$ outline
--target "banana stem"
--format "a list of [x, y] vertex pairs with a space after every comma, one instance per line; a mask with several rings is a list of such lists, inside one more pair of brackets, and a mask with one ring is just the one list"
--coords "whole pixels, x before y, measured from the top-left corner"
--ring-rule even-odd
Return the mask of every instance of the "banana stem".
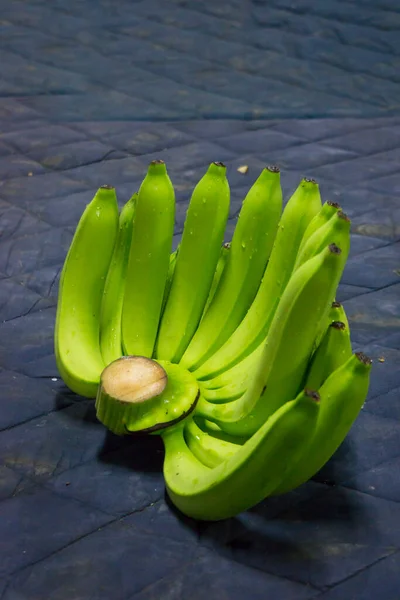
[[199, 393], [197, 382], [189, 372], [176, 365], [163, 361], [157, 361], [141, 356], [125, 356], [114, 361], [104, 369], [101, 378], [96, 400], [97, 417], [103, 424], [115, 434], [120, 435], [131, 433], [155, 433], [164, 428], [169, 427], [183, 419], [193, 410], [197, 402]]
[[137, 356], [126, 356], [112, 362], [103, 370], [96, 400], [97, 416], [107, 427], [116, 433], [123, 432], [128, 422], [138, 420], [154, 408], [159, 396], [164, 390], [168, 381], [167, 373], [158, 363], [145, 357]]

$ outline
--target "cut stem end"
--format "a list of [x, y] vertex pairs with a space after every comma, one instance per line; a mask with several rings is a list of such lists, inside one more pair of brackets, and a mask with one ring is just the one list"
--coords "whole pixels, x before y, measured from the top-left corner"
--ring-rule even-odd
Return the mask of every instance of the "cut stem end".
[[162, 393], [167, 385], [168, 379], [166, 372], [158, 363], [148, 358], [141, 356], [124, 356], [108, 365], [101, 375], [101, 384], [104, 392], [108, 395], [123, 403], [132, 404], [143, 403]]
[[118, 435], [137, 433], [152, 433], [171, 426], [186, 417], [194, 408], [198, 399], [199, 390], [197, 382], [192, 374], [178, 365], [173, 364], [166, 361], [155, 361], [142, 356], [126, 356], [118, 359], [107, 366], [102, 373], [96, 400], [96, 411], [97, 417], [109, 430]]

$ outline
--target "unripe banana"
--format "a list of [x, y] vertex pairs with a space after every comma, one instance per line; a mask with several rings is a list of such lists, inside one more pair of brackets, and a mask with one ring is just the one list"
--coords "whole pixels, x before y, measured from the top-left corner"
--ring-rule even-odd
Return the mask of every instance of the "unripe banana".
[[343, 306], [340, 302], [334, 301], [331, 306], [330, 310], [328, 314], [328, 325], [334, 321], [338, 321], [343, 322], [348, 330], [350, 330], [348, 320]]
[[265, 342], [263, 341], [255, 350], [238, 363], [215, 377], [208, 380], [203, 380], [201, 383], [202, 390], [216, 390], [235, 385], [239, 388], [243, 387], [243, 391], [247, 386], [247, 382], [257, 365], [262, 353]]
[[156, 357], [174, 362], [179, 362], [200, 321], [209, 292], [220, 253], [229, 211], [230, 190], [226, 175], [226, 167], [221, 163], [212, 163], [207, 172], [194, 189], [188, 209], [170, 292], [161, 321], [156, 348]]
[[314, 351], [318, 348], [324, 336], [327, 332], [328, 328], [332, 322], [336, 321], [343, 322], [350, 336], [350, 329], [347, 317], [344, 308], [341, 303], [334, 301], [329, 309], [328, 309], [326, 317], [321, 320], [321, 325], [314, 344]]
[[170, 258], [167, 276], [164, 292], [162, 304], [161, 315], [163, 314], [164, 310], [169, 294], [175, 269], [177, 255], [179, 251], [179, 243], [176, 250], [170, 254]]
[[181, 365], [193, 371], [218, 349], [229, 337], [243, 319], [257, 292], [270, 255], [282, 209], [282, 195], [279, 168], [271, 167], [263, 170], [261, 174], [246, 196], [242, 206], [232, 239], [226, 265], [214, 297], [198, 328], [194, 334], [181, 360]]
[[216, 404], [220, 404], [225, 403], [238, 398], [244, 394], [248, 386], [249, 375], [243, 373], [240, 381], [235, 381], [221, 388], [213, 389], [202, 388], [202, 395], [204, 399], [208, 402]]
[[211, 435], [215, 438], [220, 440], [238, 444], [243, 445], [249, 438], [249, 436], [233, 436], [224, 432], [216, 423], [207, 420], [203, 418], [196, 415], [195, 419], [197, 424], [203, 432]]
[[122, 337], [125, 354], [152, 357], [157, 333], [169, 266], [174, 227], [175, 205], [175, 197], [174, 190], [163, 161], [152, 161], [138, 192], [133, 227], [122, 316]]
[[[351, 223], [349, 218], [340, 210], [330, 218], [328, 222], [317, 230], [309, 239], [304, 246], [302, 251], [298, 256], [296, 260], [295, 270], [298, 268], [328, 244], [333, 242], [339, 246], [342, 250], [341, 259], [345, 266], [350, 250], [350, 231]], [[321, 319], [315, 340], [314, 349], [318, 346], [330, 322], [329, 319], [332, 308], [327, 306], [325, 314]], [[332, 300], [336, 297], [337, 289], [333, 291]], [[347, 319], [343, 322], [346, 324]], [[340, 284], [338, 279], [337, 284]], [[337, 320], [343, 320], [339, 318]]]
[[305, 388], [315, 389], [319, 389], [329, 375], [347, 361], [352, 354], [349, 330], [346, 328], [345, 324], [339, 321], [333, 321], [328, 328], [320, 344], [312, 358], [308, 371], [305, 384]]
[[249, 354], [266, 338], [272, 319], [281, 296], [291, 275], [300, 243], [306, 229], [310, 221], [321, 208], [321, 203], [318, 184], [313, 180], [304, 179], [288, 202], [282, 215], [269, 261], [256, 296], [246, 315], [238, 327], [220, 349], [196, 370], [195, 374], [197, 379], [206, 379], [218, 374], [231, 367]]
[[253, 506], [272, 493], [301, 455], [301, 451], [306, 441], [312, 437], [318, 415], [318, 394], [310, 392], [302, 392], [298, 397], [279, 409], [254, 435], [229, 458], [213, 469], [204, 466], [187, 447], [184, 436], [184, 428], [182, 424], [170, 429], [163, 430], [162, 436], [165, 446], [164, 475], [168, 494], [177, 508], [189, 517], [206, 520], [218, 520], [231, 517]]
[[229, 254], [230, 248], [230, 242], [227, 242], [222, 246], [220, 256], [218, 260], [214, 275], [205, 306], [203, 311], [202, 318], [203, 319], [214, 297], [215, 293], [218, 288], [222, 275], [226, 266], [227, 260]]
[[123, 355], [121, 326], [127, 266], [129, 258], [134, 213], [137, 194], [134, 194], [130, 200], [126, 203], [121, 212], [119, 219], [119, 228], [112, 258], [105, 283], [104, 292], [101, 306], [100, 323], [100, 344], [102, 356], [106, 366]]
[[[209, 381], [200, 382], [203, 398], [209, 402], [218, 404], [225, 403], [231, 400], [237, 399], [245, 393], [257, 371], [264, 347], [265, 342], [263, 342], [249, 355], [240, 362], [215, 378]], [[214, 387], [216, 382], [224, 383], [218, 387]], [[210, 387], [212, 381], [214, 386]]]
[[105, 282], [117, 235], [119, 218], [117, 200], [114, 188], [104, 185], [87, 206], [79, 222], [62, 269], [59, 290], [55, 328], [55, 352], [57, 367], [64, 382], [75, 393], [91, 398], [95, 398], [101, 373], [105, 365], [101, 354], [99, 325], [101, 305]]
[[308, 261], [293, 274], [286, 288], [274, 317], [265, 346], [256, 371], [246, 392], [238, 399], [222, 404], [211, 404], [201, 397], [196, 409], [197, 414], [207, 419], [214, 421], [225, 431], [233, 435], [251, 435], [278, 409], [295, 395], [302, 384], [311, 355], [320, 320], [330, 303], [333, 291], [336, 287], [344, 266], [339, 248], [332, 243], [327, 249]]
[[326, 224], [340, 209], [340, 205], [333, 202], [328, 201], [323, 204], [321, 209], [310, 222], [304, 233], [298, 252], [298, 256], [301, 253], [304, 246], [309, 239], [318, 229]]
[[184, 434], [185, 440], [188, 447], [196, 458], [206, 466], [212, 468], [217, 466], [234, 455], [241, 445], [232, 441], [222, 440], [209, 434], [204, 432], [191, 418], [185, 422]]
[[351, 223], [349, 218], [343, 212], [339, 210], [321, 227], [315, 231], [305, 244], [302, 249], [298, 254], [295, 262], [294, 271], [308, 260], [323, 250], [328, 244], [333, 243], [340, 245], [342, 252], [344, 262], [348, 257], [350, 246], [350, 231]]
[[297, 487], [308, 480], [320, 470], [336, 451], [345, 438], [358, 415], [365, 401], [368, 391], [371, 366], [372, 361], [362, 353], [357, 353], [349, 358], [344, 364], [331, 374], [320, 389], [321, 403], [315, 432], [306, 445], [305, 450], [299, 462], [293, 466], [273, 493], [275, 495], [285, 493]]

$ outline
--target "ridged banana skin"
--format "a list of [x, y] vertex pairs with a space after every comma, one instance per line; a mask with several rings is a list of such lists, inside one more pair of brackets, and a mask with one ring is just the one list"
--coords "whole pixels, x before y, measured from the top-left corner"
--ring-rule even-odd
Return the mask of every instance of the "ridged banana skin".
[[340, 209], [340, 205], [329, 201], [328, 201], [323, 204], [321, 209], [310, 222], [304, 233], [298, 252], [299, 255], [303, 251], [304, 246], [309, 239], [318, 229], [326, 224]]
[[244, 374], [242, 374], [241, 380], [217, 389], [202, 389], [202, 394], [204, 399], [208, 402], [218, 404], [222, 404], [236, 399], [243, 395], [247, 389], [248, 385], [247, 383], [248, 377]]
[[328, 328], [324, 336], [320, 345], [315, 352], [312, 358], [308, 371], [305, 384], [305, 388], [315, 389], [319, 389], [329, 375], [349, 359], [352, 354], [352, 350], [349, 331], [343, 322], [333, 321]]
[[350, 233], [351, 223], [349, 218], [341, 211], [337, 211], [324, 225], [315, 231], [305, 244], [302, 250], [298, 253], [295, 264], [294, 271], [308, 260], [320, 252], [330, 243], [341, 244], [342, 253], [347, 261], [350, 248]]
[[60, 279], [55, 329], [55, 354], [57, 367], [64, 382], [73, 392], [89, 398], [95, 398], [101, 374], [105, 366], [100, 349], [100, 330], [99, 326], [101, 305], [106, 277], [112, 256], [118, 230], [119, 213], [115, 189], [105, 186], [98, 190], [92, 201], [88, 204], [79, 222], [64, 263]]
[[193, 418], [195, 418], [196, 424], [200, 427], [202, 431], [211, 435], [215, 438], [226, 441], [242, 445], [244, 443], [249, 439], [249, 436], [232, 436], [221, 430], [221, 429], [216, 423], [207, 420], [197, 416]]
[[164, 290], [162, 305], [161, 314], [162, 315], [164, 311], [166, 303], [167, 302], [172, 283], [172, 281], [175, 269], [177, 255], [179, 251], [179, 244], [175, 251], [170, 254], [170, 258], [167, 276], [166, 282]]
[[219, 404], [225, 403], [229, 401], [234, 400], [242, 396], [251, 384], [252, 379], [255, 375], [264, 349], [265, 341], [257, 347], [255, 351], [229, 370], [216, 377], [215, 380], [221, 381], [226, 380], [225, 384], [217, 388], [210, 388], [205, 386], [206, 382], [200, 382], [203, 398], [208, 402]]
[[200, 323], [204, 317], [214, 297], [215, 293], [218, 288], [220, 281], [226, 265], [228, 256], [230, 249], [230, 241], [222, 246], [220, 256], [218, 260], [214, 275], [202, 316]]
[[162, 435], [165, 447], [164, 474], [168, 494], [175, 505], [180, 511], [190, 517], [203, 520], [219, 520], [231, 517], [255, 505], [273, 492], [296, 461], [304, 444], [313, 434], [317, 419], [319, 406], [317, 401], [303, 392], [297, 399], [289, 402], [278, 411], [231, 457], [212, 469], [205, 466], [196, 458], [186, 445], [183, 426], [167, 430]]
[[101, 307], [100, 324], [100, 344], [102, 356], [106, 366], [123, 355], [121, 326], [126, 276], [126, 272], [128, 264], [131, 240], [134, 213], [137, 194], [134, 194], [130, 200], [124, 205], [119, 218], [119, 228], [112, 258], [106, 279]]
[[232, 239], [226, 265], [214, 297], [200, 324], [181, 359], [181, 365], [190, 370], [195, 370], [227, 340], [243, 319], [257, 292], [271, 252], [282, 210], [282, 195], [279, 169], [274, 167], [264, 169], [244, 199]]
[[310, 221], [321, 209], [321, 202], [318, 184], [313, 180], [304, 179], [289, 200], [282, 214], [269, 261], [256, 296], [246, 315], [240, 324], [230, 337], [218, 350], [194, 372], [198, 380], [207, 379], [220, 373], [237, 363], [253, 351], [266, 337], [277, 306], [292, 273], [298, 250], [301, 240]]
[[290, 471], [275, 490], [273, 495], [286, 493], [307, 481], [317, 473], [331, 457], [346, 438], [366, 399], [369, 387], [371, 360], [362, 353], [357, 353], [349, 358], [342, 366], [331, 374], [320, 389], [321, 404], [316, 427], [313, 435], [305, 446], [305, 450], [299, 462], [292, 467]]
[[[324, 243], [331, 243], [334, 236], [333, 242], [341, 248], [342, 252], [342, 260], [345, 265], [350, 252], [351, 238], [350, 234], [351, 226], [351, 221], [342, 211], [338, 211], [327, 224], [318, 230], [310, 239], [308, 243], [309, 247], [306, 246], [304, 250], [305, 253], [309, 252], [314, 257], [316, 250], [320, 249]], [[332, 309], [332, 305], [326, 307], [326, 311], [320, 322], [315, 341], [314, 349], [316, 348], [329, 324], [328, 320]], [[333, 291], [331, 300], [334, 301], [337, 294], [337, 287], [340, 281], [337, 280], [336, 288]], [[339, 319], [348, 326], [347, 319], [344, 314], [344, 319]], [[330, 232], [330, 223], [333, 223], [334, 226]]]
[[344, 267], [339, 247], [332, 245], [307, 262], [295, 272], [285, 290], [271, 326], [258, 367], [247, 390], [242, 397], [224, 404], [212, 404], [201, 398], [196, 408], [197, 414], [207, 419], [214, 421], [225, 431], [233, 435], [252, 435], [281, 406], [293, 397], [301, 387], [312, 352], [315, 338], [320, 320], [331, 303], [332, 291], [335, 287]]
[[161, 322], [156, 347], [156, 357], [176, 363], [180, 361], [201, 319], [219, 258], [229, 211], [230, 191], [226, 175], [226, 167], [221, 163], [212, 163], [205, 174], [194, 189], [187, 213], [170, 292]]
[[184, 429], [184, 435], [187, 446], [196, 458], [206, 466], [212, 468], [217, 466], [234, 455], [241, 446], [240, 444], [219, 439], [203, 431], [196, 424], [192, 418], [186, 421]]
[[[237, 388], [245, 390], [248, 381], [257, 365], [258, 362], [261, 357], [265, 342], [263, 341], [255, 350], [240, 362], [222, 373], [211, 379], [201, 381], [201, 387], [206, 395], [207, 395], [209, 391], [218, 391], [228, 387], [235, 386]], [[237, 389], [235, 391], [236, 394]]]
[[154, 350], [169, 266], [174, 228], [175, 208], [175, 197], [174, 190], [163, 161], [153, 161], [149, 166], [147, 174], [140, 187], [136, 204], [127, 274], [122, 316], [122, 336], [124, 351], [126, 355], [139, 355], [151, 358]]

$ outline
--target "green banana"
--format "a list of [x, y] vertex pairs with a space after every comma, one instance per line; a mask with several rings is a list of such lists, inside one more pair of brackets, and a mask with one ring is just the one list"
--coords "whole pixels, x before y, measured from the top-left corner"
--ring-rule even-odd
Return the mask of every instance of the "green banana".
[[211, 286], [203, 312], [201, 320], [203, 319], [214, 297], [216, 291], [219, 285], [223, 272], [225, 268], [228, 256], [230, 249], [230, 241], [222, 245], [220, 256], [218, 260]]
[[321, 320], [321, 324], [314, 344], [314, 351], [318, 348], [331, 323], [334, 321], [338, 321], [343, 323], [348, 331], [350, 331], [348, 320], [344, 309], [341, 303], [334, 301], [331, 305], [327, 312], [326, 316]]
[[252, 376], [252, 373], [258, 362], [261, 356], [265, 342], [263, 341], [255, 350], [241, 361], [215, 377], [208, 380], [204, 380], [199, 383], [206, 394], [209, 391], [214, 390], [214, 391], [236, 385], [237, 387], [241, 387], [241, 381], [246, 388], [248, 378]]
[[278, 303], [291, 275], [301, 240], [310, 221], [321, 208], [321, 202], [318, 184], [313, 180], [303, 179], [285, 207], [281, 218], [269, 261], [256, 296], [246, 315], [238, 327], [221, 347], [195, 371], [196, 378], [200, 380], [209, 378], [222, 372], [235, 364], [252, 352], [266, 337]]
[[198, 328], [195, 332], [180, 362], [181, 365], [190, 370], [194, 370], [215, 352], [230, 336], [242, 320], [255, 297], [271, 251], [282, 209], [282, 195], [279, 169], [274, 166], [264, 169], [245, 197], [234, 232], [225, 268], [213, 299]]
[[306, 379], [305, 387], [312, 389], [319, 389], [330, 374], [348, 360], [352, 353], [349, 329], [341, 321], [333, 321], [328, 328], [319, 346], [313, 356], [309, 367]]
[[179, 362], [200, 321], [212, 282], [216, 266], [219, 258], [229, 211], [230, 192], [226, 174], [226, 167], [221, 163], [212, 163], [203, 177], [194, 189], [188, 209], [170, 292], [161, 321], [156, 347], [156, 357], [178, 363]]
[[163, 314], [164, 310], [169, 294], [175, 269], [177, 255], [179, 251], [179, 243], [176, 250], [170, 254], [170, 258], [167, 276], [164, 292], [161, 311], [161, 315]]
[[349, 218], [343, 212], [339, 210], [322, 226], [313, 233], [298, 254], [295, 262], [294, 271], [311, 258], [317, 254], [330, 243], [334, 243], [338, 244], [340, 242], [343, 255], [343, 259], [347, 260], [350, 247], [350, 231], [351, 223]]
[[[344, 263], [347, 261], [350, 249], [350, 235], [351, 221], [340, 209], [322, 226], [313, 234], [305, 244], [301, 253], [297, 256], [295, 268], [298, 268], [328, 244], [333, 242], [340, 246], [342, 253], [342, 259]], [[314, 348], [318, 347], [330, 323], [330, 318], [332, 310], [332, 306], [327, 306], [325, 314], [321, 319], [317, 334], [315, 339]], [[334, 289], [332, 297], [332, 301], [334, 299], [338, 289]], [[346, 324], [347, 320], [343, 320], [339, 318], [333, 320], [340, 320]], [[340, 283], [338, 279], [337, 285]]]
[[335, 452], [344, 440], [358, 415], [365, 401], [368, 391], [372, 360], [361, 352], [353, 355], [340, 367], [331, 374], [320, 389], [321, 403], [315, 433], [311, 436], [299, 461], [296, 465], [292, 465], [290, 470], [279, 485], [274, 491], [273, 495], [285, 493], [297, 487], [308, 480], [319, 471]]
[[309, 239], [318, 229], [326, 224], [340, 209], [340, 205], [333, 202], [328, 201], [323, 204], [321, 209], [310, 222], [304, 233], [298, 252], [299, 255], [302, 251], [304, 246]]
[[345, 310], [343, 306], [340, 302], [334, 301], [331, 306], [330, 310], [328, 314], [328, 324], [334, 321], [338, 321], [343, 322], [349, 331], [349, 325]]
[[274, 317], [257, 369], [245, 393], [239, 398], [223, 404], [211, 404], [201, 397], [197, 406], [197, 413], [206, 419], [214, 421], [226, 432], [235, 435], [251, 435], [283, 404], [296, 394], [302, 383], [312, 352], [315, 338], [321, 318], [331, 303], [331, 298], [344, 267], [340, 249], [332, 243], [325, 250], [308, 261], [293, 274], [286, 288]]
[[192, 418], [185, 422], [184, 433], [185, 440], [188, 447], [195, 457], [206, 466], [212, 468], [218, 466], [220, 463], [234, 455], [241, 445], [232, 441], [222, 440], [209, 434], [204, 432], [195, 422]]
[[227, 385], [220, 388], [213, 389], [201, 388], [203, 397], [207, 402], [218, 404], [225, 403], [229, 401], [234, 400], [238, 398], [244, 394], [248, 386], [248, 377], [244, 373], [240, 381], [234, 381], [230, 384]]
[[[264, 341], [249, 355], [240, 362], [212, 380], [199, 382], [203, 397], [206, 401], [218, 404], [225, 403], [231, 400], [237, 399], [245, 393], [257, 371], [264, 347], [265, 343]], [[224, 383], [218, 387], [214, 387], [215, 382]]]
[[196, 458], [186, 445], [184, 433], [184, 423], [163, 431], [161, 435], [165, 446], [164, 475], [168, 494], [177, 508], [189, 517], [206, 520], [218, 520], [228, 518], [256, 504], [272, 493], [282, 480], [289, 469], [296, 461], [304, 444], [313, 434], [318, 415], [319, 398], [316, 393], [302, 392], [296, 399], [286, 403], [242, 446], [229, 458], [219, 465], [212, 469], [205, 466]]
[[95, 398], [101, 373], [105, 365], [101, 354], [99, 325], [101, 306], [105, 282], [117, 235], [119, 218], [117, 200], [114, 188], [104, 185], [97, 192], [93, 199], [87, 206], [79, 222], [65, 260], [60, 279], [54, 339], [56, 363], [62, 379], [71, 390], [78, 394], [91, 398]]
[[175, 197], [174, 190], [163, 161], [153, 161], [149, 166], [147, 174], [140, 187], [137, 198], [134, 219], [122, 314], [122, 337], [124, 350], [127, 355], [140, 355], [149, 357], [153, 355], [168, 272], [174, 227], [175, 205]]
[[214, 438], [225, 441], [241, 445], [246, 442], [249, 438], [249, 436], [232, 436], [223, 431], [216, 423], [207, 420], [195, 414], [194, 418], [196, 423], [203, 432], [209, 434]]
[[126, 272], [128, 264], [132, 232], [133, 220], [137, 194], [134, 194], [130, 200], [126, 203], [121, 212], [119, 219], [119, 228], [112, 258], [106, 279], [101, 307], [100, 322], [100, 347], [104, 363], [106, 366], [123, 355], [121, 326], [123, 302], [124, 301], [125, 283]]

